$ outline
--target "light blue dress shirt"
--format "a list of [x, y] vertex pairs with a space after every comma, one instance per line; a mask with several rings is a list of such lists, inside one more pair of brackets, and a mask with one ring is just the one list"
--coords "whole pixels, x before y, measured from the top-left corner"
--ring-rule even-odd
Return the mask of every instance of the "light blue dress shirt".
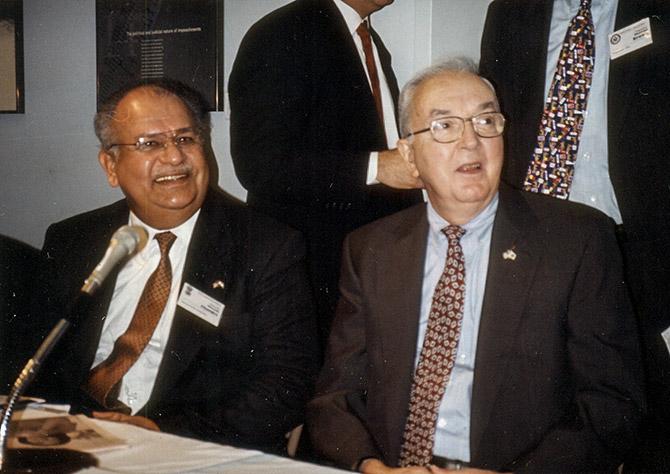
[[[609, 175], [607, 131], [607, 100], [609, 65], [610, 60], [608, 36], [614, 29], [618, 0], [592, 0], [591, 9], [595, 32], [595, 61], [592, 82], [587, 104], [587, 110], [579, 145], [569, 200], [583, 203], [600, 210], [620, 224], [622, 219]], [[556, 68], [560, 50], [570, 21], [579, 10], [580, 0], [554, 0], [546, 63], [545, 100]]]
[[[465, 261], [465, 295], [463, 319], [456, 360], [440, 406], [434, 448], [434, 454], [456, 460], [470, 462], [470, 417], [472, 388], [478, 332], [487, 274], [490, 246], [493, 224], [498, 204], [497, 194], [484, 210], [471, 221], [462, 226], [466, 231], [465, 235], [460, 239]], [[428, 201], [427, 212], [429, 226], [422, 292], [422, 299], [415, 367], [418, 363], [428, 321], [433, 294], [438, 281], [444, 269], [448, 247], [448, 240], [441, 230], [450, 224], [438, 214]]]

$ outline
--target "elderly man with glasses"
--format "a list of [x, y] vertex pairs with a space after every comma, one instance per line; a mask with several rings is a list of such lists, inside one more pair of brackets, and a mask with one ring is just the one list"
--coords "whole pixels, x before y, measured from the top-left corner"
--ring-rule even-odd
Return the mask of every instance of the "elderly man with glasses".
[[72, 403], [74, 410], [92, 411], [94, 416], [193, 437], [268, 450], [281, 450], [285, 443], [284, 435], [301, 422], [316, 373], [316, 334], [304, 263], [305, 249], [297, 232], [250, 210], [208, 185], [209, 116], [200, 98], [184, 85], [163, 79], [126, 87], [104, 102], [94, 122], [101, 147], [98, 157], [110, 185], [121, 188], [125, 199], [55, 224], [47, 230], [43, 251], [47, 261], [45, 312], [59, 318], [78, 292], [87, 275], [102, 257], [114, 231], [124, 225], [142, 226], [148, 233], [148, 244], [105, 281], [91, 303], [78, 309], [78, 318], [41, 373], [41, 383], [50, 400]]
[[308, 406], [308, 424], [316, 451], [341, 466], [372, 473], [394, 472], [445, 472], [454, 469], [525, 472], [614, 472], [634, 436], [644, 409], [639, 352], [634, 321], [622, 276], [622, 267], [612, 220], [591, 208], [514, 190], [500, 183], [505, 121], [490, 83], [475, 74], [474, 64], [463, 59], [432, 67], [405, 85], [400, 102], [401, 138], [398, 149], [425, 185], [429, 201], [352, 232], [345, 242], [340, 288], [342, 294], [316, 396]]

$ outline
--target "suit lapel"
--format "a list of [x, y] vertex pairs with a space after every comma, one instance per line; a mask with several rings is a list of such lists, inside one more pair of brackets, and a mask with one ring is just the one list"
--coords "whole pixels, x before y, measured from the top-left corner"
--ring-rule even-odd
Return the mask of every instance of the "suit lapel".
[[388, 439], [383, 441], [389, 453], [399, 453], [408, 407], [413, 376], [421, 301], [421, 295], [428, 228], [425, 205], [417, 205], [414, 212], [394, 231], [393, 239], [386, 249], [380, 249], [391, 253], [380, 256], [379, 261], [386, 263], [379, 266], [375, 279], [379, 284], [377, 307], [379, 308], [382, 340], [382, 358], [390, 369], [384, 382], [388, 386], [393, 387], [393, 392], [401, 395], [385, 399], [385, 410], [383, 424], [388, 428]]
[[[348, 76], [358, 89], [366, 87], [369, 93], [371, 106], [374, 108], [374, 103], [365, 70], [352, 36], [344, 19], [339, 11], [332, 1], [323, 2], [323, 7], [320, 13], [322, 26], [324, 30], [327, 40], [324, 45], [315, 45], [315, 47], [326, 47], [331, 54], [325, 55], [324, 60], [331, 64], [340, 64], [343, 68], [342, 70], [348, 72]], [[318, 57], [325, 53], [323, 51], [318, 51], [316, 57]]]
[[[89, 299], [81, 300], [81, 304], [77, 306], [72, 322], [71, 335], [72, 343], [67, 346], [76, 348], [69, 356], [75, 361], [72, 366], [75, 380], [84, 380], [93, 363], [103, 325], [110, 303], [118, 274], [123, 265], [119, 263], [108, 276], [101, 288]], [[107, 212], [101, 214], [97, 221], [105, 224], [92, 228], [90, 234], [86, 236], [86, 241], [90, 242], [90, 247], [86, 250], [82, 251], [82, 255], [88, 255], [90, 258], [84, 262], [87, 267], [82, 270], [88, 275], [102, 258], [113, 234], [118, 228], [128, 223], [129, 212], [125, 199], [112, 205]]]
[[[341, 13], [331, 0], [320, 1], [320, 12], [319, 12], [321, 27], [325, 33], [326, 42], [313, 45], [319, 50], [312, 53], [314, 57], [322, 57], [326, 66], [319, 69], [328, 71], [335, 63], [350, 85], [338, 84], [338, 90], [351, 90], [352, 97], [348, 99], [355, 107], [355, 113], [363, 116], [366, 123], [370, 123], [369, 129], [377, 129], [375, 141], [379, 147], [386, 147], [386, 141], [384, 127], [379, 118], [365, 68], [360, 56], [352, 35]], [[397, 83], [390, 67], [390, 55], [382, 43], [378, 35], [372, 30], [372, 36], [380, 54], [380, 62], [387, 79], [391, 78], [390, 88], [395, 87], [394, 101], [397, 97]], [[325, 80], [333, 80], [333, 78], [326, 78]], [[382, 51], [384, 55], [382, 60]]]
[[[517, 69], [515, 80], [527, 83], [522, 89], [527, 92], [517, 97], [522, 103], [518, 110], [526, 110], [534, 115], [538, 114], [538, 96], [540, 105], [539, 110], [541, 114], [545, 98], [544, 93], [546, 72], [547, 48], [549, 39], [553, 2], [545, 0], [532, 3], [523, 7], [527, 20], [521, 23], [525, 26], [520, 29], [522, 33], [519, 43], [525, 46], [526, 54], [521, 58], [523, 66]], [[544, 19], [539, 24], [535, 23], [535, 27], [528, 26], [534, 24], [537, 18]], [[539, 116], [535, 122], [539, 125]]]
[[[210, 190], [202, 208], [194, 229], [188, 249], [180, 287], [180, 293], [184, 283], [188, 283], [220, 302], [224, 301], [228, 276], [226, 269], [229, 268], [231, 252], [230, 246], [232, 241], [229, 234], [229, 228], [223, 223], [227, 220], [222, 216], [225, 212], [224, 204], [218, 203], [214, 191]], [[206, 340], [214, 340], [213, 336], [219, 329], [181, 307], [177, 306], [168, 341], [150, 400], [161, 400], [178, 381]], [[224, 288], [214, 288], [212, 284], [218, 280], [224, 282]], [[222, 319], [219, 328], [224, 323]]]
[[397, 99], [399, 94], [399, 90], [396, 77], [392, 68], [392, 60], [391, 55], [385, 46], [381, 38], [373, 28], [370, 28], [371, 35], [377, 49], [381, 66], [394, 103], [394, 110], [396, 113], [396, 122], [397, 120]]
[[[476, 461], [480, 441], [493, 411], [496, 396], [505, 379], [506, 363], [509, 358], [503, 356], [512, 350], [518, 325], [523, 316], [529, 289], [539, 261], [540, 254], [526, 237], [535, 225], [536, 218], [518, 192], [513, 191], [501, 186], [499, 206], [494, 224], [486, 285], [478, 338], [473, 386], [471, 416], [471, 454]], [[510, 249], [515, 256], [510, 257]]]
[[506, 133], [506, 149], [509, 156], [513, 149], [524, 156], [505, 159], [504, 174], [516, 186], [524, 179], [536, 137], [536, 129], [539, 125], [543, 111], [547, 53], [553, 4], [552, 0], [541, 0], [530, 2], [525, 2], [523, 7], [514, 10], [514, 18], [504, 18], [512, 23], [514, 32], [519, 34], [513, 40], [521, 49], [522, 53], [505, 54], [505, 61], [511, 63], [507, 66], [512, 73], [503, 80], [514, 82], [514, 87], [510, 87], [506, 84], [496, 84], [500, 92], [502, 110], [516, 110]]

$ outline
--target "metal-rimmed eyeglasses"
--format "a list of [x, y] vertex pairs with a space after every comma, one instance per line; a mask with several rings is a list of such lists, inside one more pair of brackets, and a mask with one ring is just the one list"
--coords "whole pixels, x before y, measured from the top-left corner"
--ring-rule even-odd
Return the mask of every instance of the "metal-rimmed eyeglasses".
[[452, 116], [439, 117], [431, 122], [429, 127], [409, 133], [406, 138], [429, 131], [430, 131], [434, 140], [440, 143], [449, 143], [460, 139], [463, 134], [466, 121], [471, 122], [474, 130], [477, 135], [483, 138], [491, 138], [499, 136], [503, 133], [505, 124], [505, 119], [501, 112], [485, 112], [468, 118]]
[[178, 149], [186, 151], [201, 145], [202, 142], [200, 134], [196, 132], [193, 128], [186, 128], [177, 130], [152, 134], [141, 137], [134, 143], [115, 143], [108, 146], [107, 151], [114, 147], [123, 146], [134, 147], [134, 151], [145, 154], [150, 154], [167, 149], [168, 145], [171, 143]]

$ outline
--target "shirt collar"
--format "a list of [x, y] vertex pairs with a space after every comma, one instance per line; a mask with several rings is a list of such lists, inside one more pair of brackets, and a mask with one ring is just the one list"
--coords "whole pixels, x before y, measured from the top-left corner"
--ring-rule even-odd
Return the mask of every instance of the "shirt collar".
[[[592, 9], [603, 9], [601, 10], [610, 9], [615, 9], [618, 5], [618, 0], [592, 0]], [[564, 8], [565, 10], [570, 11], [570, 9], [578, 9], [579, 5], [580, 5], [582, 0], [556, 0], [554, 4], [555, 6]]]
[[[159, 230], [152, 227], [143, 222], [137, 215], [130, 211], [129, 224], [144, 227], [148, 234], [148, 243], [151, 243], [157, 233], [169, 231], [173, 233], [177, 238], [175, 241], [175, 245], [183, 245], [188, 244], [192, 235], [200, 210], [199, 208], [189, 219], [178, 226], [173, 228]], [[144, 255], [151, 245], [146, 245], [144, 249], [139, 253]]]
[[356, 33], [356, 30], [363, 20], [360, 16], [352, 7], [347, 4], [342, 0], [333, 0], [334, 4], [338, 9], [343, 17], [349, 31], [352, 36]]
[[[499, 198], [499, 194], [497, 191], [492, 199], [483, 210], [467, 223], [461, 226], [467, 231], [466, 236], [470, 238], [474, 237], [480, 239], [493, 222], [497, 210]], [[442, 229], [451, 224], [437, 213], [429, 199], [427, 206], [427, 216], [429, 224], [430, 232], [436, 236], [443, 236]]]

